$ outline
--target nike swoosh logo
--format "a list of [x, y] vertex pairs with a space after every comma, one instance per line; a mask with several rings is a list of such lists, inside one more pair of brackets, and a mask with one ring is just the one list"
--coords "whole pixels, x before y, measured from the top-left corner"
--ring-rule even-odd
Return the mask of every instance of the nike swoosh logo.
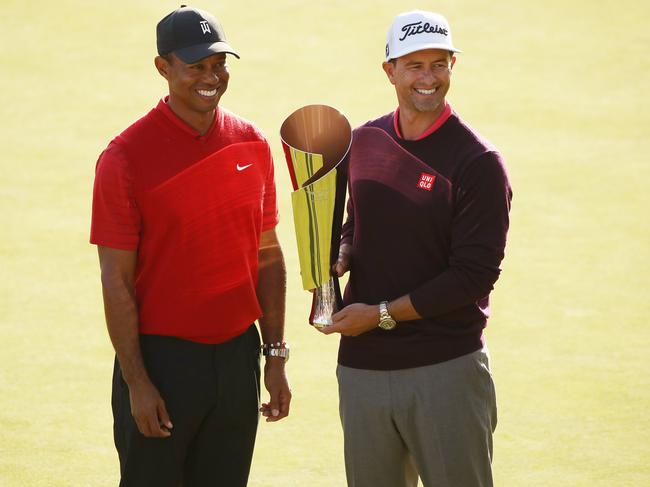
[[242, 166], [241, 167], [239, 163], [236, 165], [236, 169], [239, 171], [242, 171], [246, 169], [251, 166], [253, 165], [251, 164], [250, 164]]

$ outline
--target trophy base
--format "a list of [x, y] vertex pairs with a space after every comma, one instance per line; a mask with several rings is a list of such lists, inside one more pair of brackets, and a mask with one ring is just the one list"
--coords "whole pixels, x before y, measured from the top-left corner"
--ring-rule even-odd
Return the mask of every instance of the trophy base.
[[329, 281], [322, 286], [314, 290], [313, 295], [312, 308], [309, 323], [316, 328], [324, 328], [332, 325], [332, 315], [338, 310], [337, 301], [337, 286], [334, 277], [330, 277]]
[[315, 321], [314, 321], [310, 324], [315, 328], [319, 329], [326, 328], [332, 325], [331, 319], [330, 321], [319, 322]]

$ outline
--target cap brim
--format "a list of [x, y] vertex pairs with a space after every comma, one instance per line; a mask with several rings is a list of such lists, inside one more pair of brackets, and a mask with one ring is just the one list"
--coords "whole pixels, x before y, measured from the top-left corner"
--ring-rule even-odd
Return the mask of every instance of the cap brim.
[[217, 42], [213, 43], [209, 43], [196, 45], [180, 49], [173, 51], [175, 55], [181, 59], [184, 62], [189, 64], [197, 62], [202, 59], [215, 54], [226, 53], [231, 54], [238, 58], [240, 57], [232, 47], [225, 42]]
[[446, 44], [434, 43], [424, 44], [416, 46], [410, 46], [397, 53], [394, 54], [387, 58], [387, 60], [394, 59], [398, 58], [411, 53], [423, 50], [430, 49], [439, 49], [449, 51], [455, 53], [461, 53], [462, 51]]

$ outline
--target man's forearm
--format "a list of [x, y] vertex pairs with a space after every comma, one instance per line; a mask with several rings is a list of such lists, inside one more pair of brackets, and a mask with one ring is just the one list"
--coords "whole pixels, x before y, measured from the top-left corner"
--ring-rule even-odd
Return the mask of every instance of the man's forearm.
[[143, 361], [141, 353], [139, 339], [137, 306], [133, 290], [127, 284], [103, 278], [102, 280], [104, 307], [108, 332], [112, 343], [117, 355], [125, 382], [130, 386], [145, 381], [149, 380]]
[[279, 245], [273, 245], [260, 249], [260, 263], [257, 290], [257, 295], [263, 315], [259, 320], [263, 343], [283, 342], [284, 338], [284, 330], [286, 287], [286, 271], [282, 251]]
[[390, 315], [397, 321], [409, 321], [423, 318], [418, 313], [413, 306], [409, 295], [408, 294], [389, 302], [387, 308]]
[[[263, 343], [268, 344], [284, 341], [284, 323], [286, 288], [286, 273], [282, 251], [274, 230], [270, 230], [262, 234], [259, 252], [259, 265], [258, 282], [256, 290], [263, 316], [259, 320]], [[285, 358], [268, 356], [264, 368], [264, 383], [269, 395], [269, 403], [263, 403], [260, 409], [267, 422], [279, 421], [288, 415], [291, 401], [291, 393], [285, 371]]]

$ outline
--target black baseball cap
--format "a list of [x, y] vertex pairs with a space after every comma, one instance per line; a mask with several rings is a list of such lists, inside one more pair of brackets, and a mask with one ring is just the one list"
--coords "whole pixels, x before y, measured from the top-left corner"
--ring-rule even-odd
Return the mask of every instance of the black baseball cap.
[[193, 63], [211, 55], [219, 53], [229, 53], [238, 58], [240, 57], [227, 42], [223, 29], [215, 17], [208, 12], [184, 5], [170, 13], [159, 22], [156, 29], [157, 39], [157, 50], [160, 55], [165, 55], [173, 53], [186, 63]]

